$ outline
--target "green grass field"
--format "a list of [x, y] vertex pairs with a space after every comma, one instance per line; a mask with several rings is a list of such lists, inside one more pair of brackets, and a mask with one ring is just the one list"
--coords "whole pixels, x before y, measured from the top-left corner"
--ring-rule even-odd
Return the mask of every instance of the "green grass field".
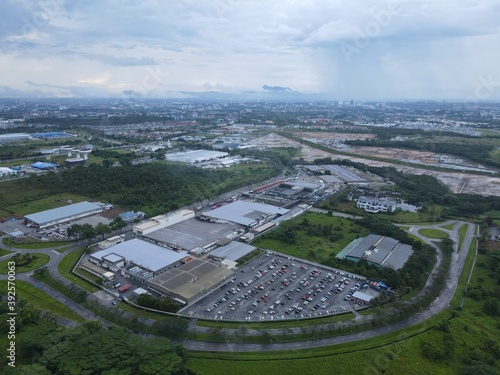
[[[354, 239], [358, 237], [362, 237], [368, 234], [366, 229], [351, 222], [350, 220], [338, 217], [333, 217], [322, 214], [312, 213], [308, 213], [293, 222], [284, 223], [281, 227], [269, 234], [264, 236], [253, 242], [253, 245], [263, 248], [278, 251], [292, 256], [310, 260], [321, 263], [329, 258], [332, 254], [336, 254], [346, 246]], [[300, 224], [304, 219], [308, 220], [311, 226], [332, 226], [333, 230], [332, 234], [342, 237], [334, 241], [330, 241], [328, 236], [307, 234], [305, 228]], [[279, 239], [285, 233], [288, 226], [292, 226], [296, 236], [295, 243], [286, 243]]]
[[[61, 275], [65, 278], [83, 288], [92, 293], [98, 291], [98, 288], [85, 281], [71, 273], [73, 267], [79, 258], [85, 250], [84, 246], [83, 248], [73, 251], [63, 257], [63, 258], [58, 265], [58, 269]], [[90, 274], [92, 276], [91, 280], [94, 280], [97, 276]], [[83, 270], [78, 270], [83, 272]]]
[[[22, 266], [16, 267], [16, 273], [20, 273], [27, 272], [34, 270], [41, 267], [49, 262], [50, 258], [48, 255], [39, 253], [29, 253], [34, 258], [32, 262], [26, 265]], [[0, 274], [7, 274], [9, 270], [8, 267], [8, 263], [14, 260], [10, 258], [0, 262]]]
[[[83, 323], [85, 319], [63, 304], [36, 288], [34, 286], [23, 281], [17, 280], [15, 283], [17, 297], [25, 300], [41, 308], [41, 309], [50, 311], [60, 317], [66, 318], [78, 322]], [[0, 291], [4, 294], [7, 290], [7, 281], [0, 281]]]
[[11, 253], [12, 253], [12, 251], [3, 249], [0, 248], [0, 257], [3, 256], [7, 255]]
[[9, 181], [5, 182], [2, 182], [2, 202], [9, 202], [5, 205], [0, 202], [0, 216], [7, 216], [12, 215], [21, 216], [67, 205], [70, 200], [73, 203], [88, 200], [88, 198], [76, 194], [66, 193], [51, 195], [44, 191], [27, 189], [25, 190], [20, 190], [15, 181]]
[[419, 230], [419, 234], [420, 234], [429, 238], [437, 239], [441, 239], [448, 238], [448, 234], [438, 229], [430, 228], [424, 228]]
[[459, 229], [458, 231], [459, 237], [458, 251], [459, 253], [462, 246], [465, 236], [466, 235], [468, 226], [466, 225], [462, 225]]

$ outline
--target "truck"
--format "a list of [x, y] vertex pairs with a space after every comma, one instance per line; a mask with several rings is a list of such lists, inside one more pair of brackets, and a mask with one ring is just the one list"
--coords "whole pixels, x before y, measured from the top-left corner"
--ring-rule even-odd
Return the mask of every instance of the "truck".
[[131, 284], [127, 284], [123, 286], [118, 289], [118, 290], [119, 293], [123, 293], [129, 290], [129, 288], [130, 290], [132, 286]]

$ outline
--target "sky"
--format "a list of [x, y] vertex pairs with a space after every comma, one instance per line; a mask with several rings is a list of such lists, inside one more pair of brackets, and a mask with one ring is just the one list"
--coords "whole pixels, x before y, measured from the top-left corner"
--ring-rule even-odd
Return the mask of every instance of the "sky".
[[500, 101], [500, 0], [342, 0], [22, 0], [0, 0], [0, 97], [118, 97], [131, 90], [145, 98], [188, 97], [190, 92], [213, 91], [234, 94], [262, 94], [264, 85], [285, 87], [304, 94], [320, 94], [332, 100], [450, 100], [467, 102]]

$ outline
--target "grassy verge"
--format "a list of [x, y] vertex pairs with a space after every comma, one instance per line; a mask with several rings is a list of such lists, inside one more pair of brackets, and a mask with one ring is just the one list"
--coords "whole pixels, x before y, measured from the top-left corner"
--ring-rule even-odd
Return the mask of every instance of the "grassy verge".
[[422, 235], [429, 238], [437, 239], [441, 239], [448, 238], [448, 234], [438, 229], [432, 228], [423, 228], [418, 231], [420, 235]]
[[244, 326], [249, 329], [275, 329], [288, 328], [305, 327], [316, 326], [320, 324], [327, 324], [350, 320], [354, 319], [354, 314], [350, 311], [349, 313], [335, 316], [330, 316], [322, 318], [292, 321], [291, 320], [283, 321], [250, 322], [233, 322], [217, 321], [197, 320], [197, 326], [212, 328], [235, 329], [239, 327]]
[[[72, 269], [78, 260], [85, 250], [85, 246], [79, 249], [71, 252], [63, 257], [63, 258], [58, 265], [58, 269], [61, 275], [68, 280], [79, 286], [92, 293], [98, 291], [98, 288], [86, 282], [80, 278], [71, 273]], [[93, 274], [91, 279], [96, 278]]]
[[458, 251], [459, 253], [463, 244], [464, 239], [466, 235], [468, 227], [467, 225], [462, 225], [459, 229], [458, 231], [459, 237]]
[[451, 223], [447, 225], [443, 225], [441, 226], [443, 229], [452, 230], [455, 224], [456, 223]]
[[59, 247], [70, 244], [71, 242], [66, 241], [36, 242], [31, 242], [19, 243], [14, 241], [10, 238], [3, 238], [2, 242], [6, 245], [15, 248], [30, 250], [35, 249], [43, 249], [55, 247]]
[[[49, 262], [50, 258], [48, 255], [39, 253], [31, 253], [32, 261], [28, 264], [21, 266], [16, 266], [16, 273], [28, 272], [41, 267]], [[9, 270], [8, 267], [8, 263], [14, 260], [10, 258], [0, 262], [0, 274], [7, 274]]]
[[13, 252], [8, 250], [2, 249], [0, 249], [0, 257], [3, 256], [7, 255], [12, 253]]
[[476, 252], [476, 242], [477, 241], [473, 240], [470, 246], [468, 255], [464, 264], [464, 267], [460, 276], [459, 282], [453, 298], [451, 302], [450, 301], [451, 306], [455, 307], [459, 306], [464, 295], [465, 290], [467, 286], [467, 281], [471, 272]]
[[[39, 307], [44, 310], [50, 311], [60, 317], [66, 318], [78, 322], [83, 323], [85, 319], [58, 301], [31, 285], [23, 281], [18, 280], [16, 283], [16, 293], [17, 297], [25, 300]], [[7, 281], [0, 281], [0, 289], [4, 294], [7, 289]]]
[[310, 349], [278, 350], [274, 351], [256, 352], [202, 352], [194, 351], [190, 352], [190, 358], [197, 358], [228, 359], [231, 360], [264, 360], [277, 359], [310, 358], [343, 354], [355, 351], [371, 349], [372, 348], [390, 344], [400, 341], [419, 334], [433, 328], [436, 325], [450, 318], [451, 312], [446, 310], [423, 322], [405, 329], [367, 339], [330, 346], [326, 346]]

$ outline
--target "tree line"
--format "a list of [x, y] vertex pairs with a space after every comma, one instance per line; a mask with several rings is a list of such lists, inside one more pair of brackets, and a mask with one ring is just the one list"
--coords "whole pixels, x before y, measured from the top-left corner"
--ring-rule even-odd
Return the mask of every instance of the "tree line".
[[261, 167], [250, 172], [236, 168], [211, 171], [175, 163], [158, 162], [126, 167], [107, 167], [99, 165], [78, 166], [74, 168], [57, 172], [53, 172], [16, 181], [20, 189], [31, 190], [37, 189], [51, 195], [69, 192], [112, 203], [134, 210], [139, 210], [145, 212], [149, 215], [154, 215], [171, 211], [194, 202], [212, 198], [225, 192], [261, 180], [269, 178], [276, 174], [276, 169]]
[[161, 374], [192, 374], [186, 367], [187, 355], [185, 348], [175, 344], [165, 338], [145, 338], [138, 335], [134, 335], [128, 330], [122, 327], [112, 326], [107, 329], [99, 321], [89, 321], [77, 327], [69, 329], [62, 329], [50, 324], [40, 324], [30, 327], [22, 337], [19, 350], [23, 355], [24, 362], [11, 369], [4, 368], [4, 374], [37, 374], [41, 375], [58, 374], [132, 374], [136, 375]]

